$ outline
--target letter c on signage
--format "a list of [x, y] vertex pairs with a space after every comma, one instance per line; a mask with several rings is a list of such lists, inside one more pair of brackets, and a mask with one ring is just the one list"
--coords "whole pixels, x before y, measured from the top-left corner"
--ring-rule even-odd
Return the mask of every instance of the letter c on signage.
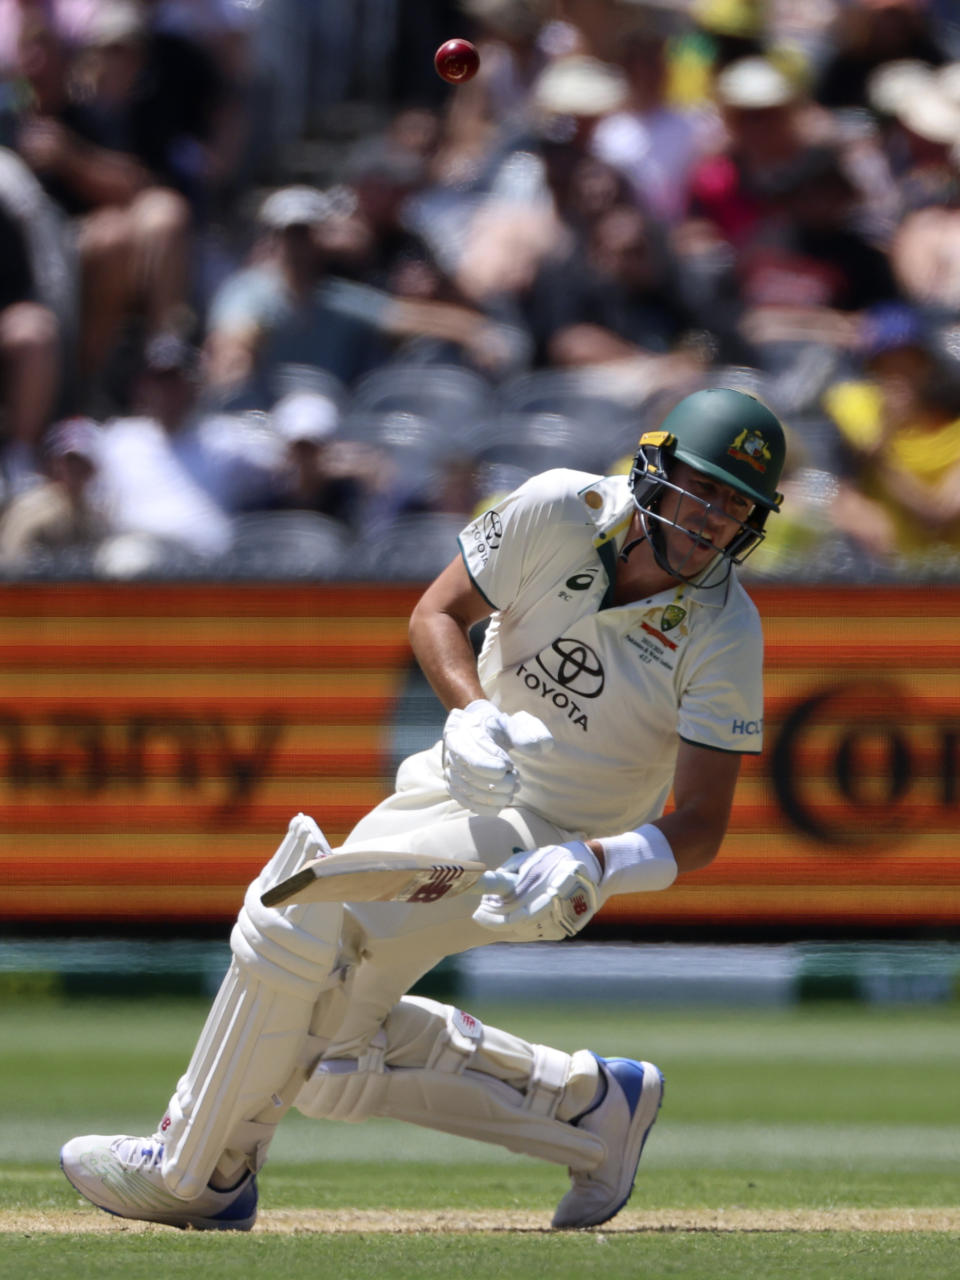
[[[875, 851], [905, 828], [909, 820], [904, 801], [910, 790], [914, 769], [911, 747], [905, 731], [910, 711], [902, 691], [892, 685], [866, 682], [825, 688], [796, 704], [786, 717], [775, 740], [771, 760], [772, 782], [783, 812], [800, 831], [825, 844]], [[820, 778], [822, 800], [817, 800], [811, 783], [815, 776]], [[877, 764], [870, 768], [865, 759], [868, 752]], [[814, 767], [816, 759], [823, 759], [822, 767]]]

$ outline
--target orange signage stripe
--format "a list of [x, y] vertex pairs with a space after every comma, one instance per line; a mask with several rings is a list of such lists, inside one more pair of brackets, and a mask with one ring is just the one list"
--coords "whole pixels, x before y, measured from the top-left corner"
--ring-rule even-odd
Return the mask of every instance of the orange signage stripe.
[[[229, 668], [297, 670], [336, 667], [357, 670], [391, 668], [409, 660], [409, 647], [405, 637], [393, 641], [360, 647], [353, 643], [308, 642], [300, 644], [220, 644], [214, 649], [207, 644], [159, 643], [136, 644], [132, 642], [87, 643], [72, 648], [71, 665], [76, 669], [102, 668], [105, 672], [127, 667], [141, 673], [145, 668], [157, 670], [180, 669], [185, 666], [200, 670]], [[8, 670], [13, 667], [37, 671], [63, 668], [62, 640], [59, 645], [0, 645], [0, 661]]]
[[[767, 666], [778, 665], [821, 672], [827, 664], [831, 670], [861, 670], [865, 667], [882, 665], [889, 656], [889, 643], [851, 643], [847, 645], [831, 645], [826, 652], [822, 642], [812, 641], [808, 644], [778, 643], [774, 640], [765, 646], [765, 661]], [[912, 656], [912, 668], [939, 669], [946, 673], [957, 660], [958, 654], [956, 643], [949, 639], [936, 644], [926, 641]]]
[[47, 618], [97, 618], [107, 620], [129, 617], [198, 618], [235, 623], [259, 616], [270, 618], [395, 618], [404, 625], [423, 587], [393, 584], [312, 584], [300, 585], [180, 583], [118, 584], [104, 583], [10, 584], [2, 585], [2, 593], [8, 615], [36, 619], [40, 623]]
[[751, 584], [747, 590], [768, 625], [782, 619], [818, 617], [839, 624], [858, 618], [874, 620], [889, 618], [921, 621], [926, 617], [960, 617], [960, 601], [955, 587], [892, 585], [824, 585], [820, 586]]
[[[0, 923], [230, 922], [247, 881], [275, 849], [293, 812], [317, 816], [335, 845], [390, 788], [390, 772], [415, 733], [428, 741], [442, 722], [442, 710], [411, 691], [407, 620], [420, 588], [374, 585], [72, 584], [0, 586], [5, 621], [0, 651]], [[665, 893], [613, 901], [604, 919], [694, 925], [704, 933], [730, 924], [815, 930], [820, 925], [915, 929], [960, 926], [960, 587], [917, 588], [750, 588], [766, 621], [765, 751], [746, 759], [727, 840], [716, 864]]]

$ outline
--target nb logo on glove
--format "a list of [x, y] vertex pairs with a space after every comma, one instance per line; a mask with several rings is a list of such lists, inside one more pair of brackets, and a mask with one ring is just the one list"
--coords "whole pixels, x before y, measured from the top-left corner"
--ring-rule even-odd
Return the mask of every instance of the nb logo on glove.
[[515, 889], [508, 894], [485, 894], [472, 917], [477, 923], [502, 935], [504, 940], [517, 941], [556, 940], [575, 935], [588, 923], [600, 905], [599, 885], [602, 873], [597, 859], [585, 844], [574, 841], [564, 845], [553, 845], [516, 854], [505, 862], [499, 871], [516, 877]]

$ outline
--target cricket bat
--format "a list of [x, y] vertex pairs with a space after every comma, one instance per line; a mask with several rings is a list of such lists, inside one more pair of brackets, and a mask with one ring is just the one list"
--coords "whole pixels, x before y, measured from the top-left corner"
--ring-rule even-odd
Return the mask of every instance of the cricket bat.
[[488, 869], [482, 862], [447, 860], [426, 854], [343, 849], [334, 849], [331, 855], [309, 861], [298, 871], [261, 894], [262, 905], [271, 907], [317, 902], [404, 902], [428, 904], [475, 889], [482, 893], [507, 895], [515, 888], [516, 876]]

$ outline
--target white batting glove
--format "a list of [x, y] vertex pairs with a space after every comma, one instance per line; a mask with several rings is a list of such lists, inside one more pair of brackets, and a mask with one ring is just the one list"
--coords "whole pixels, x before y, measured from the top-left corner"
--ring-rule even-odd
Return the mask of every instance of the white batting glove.
[[599, 885], [602, 874], [598, 860], [585, 844], [574, 841], [561, 845], [551, 845], [513, 855], [498, 868], [498, 873], [510, 873], [516, 877], [516, 886], [510, 894], [484, 894], [472, 918], [486, 928], [503, 933], [511, 941], [557, 940], [574, 935], [588, 923], [600, 905]]
[[519, 776], [510, 751], [537, 753], [552, 746], [553, 738], [546, 726], [537, 717], [522, 711], [508, 716], [488, 700], [476, 699], [465, 708], [452, 710], [447, 717], [443, 734], [444, 777], [451, 797], [465, 807], [479, 813], [498, 812], [511, 803], [519, 784]]

